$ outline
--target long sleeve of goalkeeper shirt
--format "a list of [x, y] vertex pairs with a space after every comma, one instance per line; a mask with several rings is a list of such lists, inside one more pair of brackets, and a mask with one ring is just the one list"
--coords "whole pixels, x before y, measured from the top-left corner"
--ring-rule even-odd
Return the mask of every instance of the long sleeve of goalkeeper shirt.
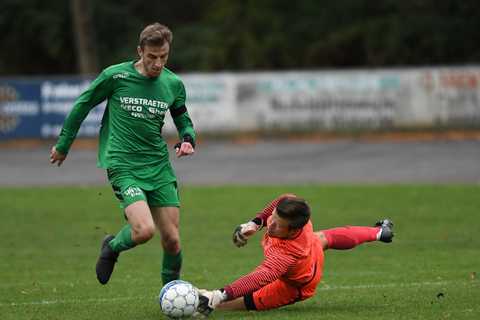
[[287, 273], [290, 268], [295, 265], [296, 260], [293, 256], [285, 254], [283, 250], [279, 247], [271, 247], [265, 254], [265, 258], [261, 265], [260, 265], [252, 272], [238, 279], [232, 283], [224, 287], [224, 289], [228, 296], [228, 299], [231, 300], [254, 292], [278, 279], [282, 276]]

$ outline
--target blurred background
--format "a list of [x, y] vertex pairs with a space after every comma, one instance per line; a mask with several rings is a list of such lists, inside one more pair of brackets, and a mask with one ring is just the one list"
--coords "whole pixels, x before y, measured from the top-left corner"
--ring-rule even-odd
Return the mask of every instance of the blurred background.
[[178, 72], [199, 72], [277, 70], [308, 70], [324, 68], [366, 68], [475, 64], [480, 60], [479, 7], [478, 1], [433, 0], [401, 1], [387, 0], [374, 2], [362, 0], [316, 1], [312, 0], [290, 1], [280, 0], [238, 1], [224, 0], [202, 1], [152, 1], [146, 5], [144, 1], [110, 0], [97, 1], [87, 0], [52, 0], [47, 2], [38, 0], [3, 0], [0, 5], [0, 24], [4, 49], [0, 54], [0, 71], [2, 75], [49, 75], [87, 73], [95, 74], [105, 66], [136, 57], [136, 47], [139, 33], [145, 25], [155, 21], [168, 25], [174, 32], [174, 40], [169, 66]]
[[[71, 169], [58, 172], [46, 167], [49, 147], [53, 144], [75, 99], [101, 70], [107, 66], [136, 58], [138, 35], [145, 25], [157, 21], [171, 27], [174, 37], [168, 67], [183, 78], [187, 91], [187, 106], [199, 135], [200, 142], [195, 161], [176, 161], [181, 180], [187, 183], [344, 182], [366, 181], [475, 182], [480, 182], [479, 151], [480, 95], [480, 3], [472, 0], [377, 1], [353, 0], [325, 1], [304, 0], [295, 2], [279, 0], [237, 1], [145, 1], [39, 0], [2, 0], [0, 4], [0, 24], [3, 48], [0, 53], [0, 184], [104, 183], [103, 173], [95, 170], [96, 139], [105, 104], [97, 106], [85, 120], [74, 148], [79, 151], [64, 164]], [[174, 128], [169, 118], [165, 128], [165, 136], [172, 144], [176, 140]], [[279, 176], [278, 169], [292, 174]], [[83, 174], [73, 175], [74, 168]]]

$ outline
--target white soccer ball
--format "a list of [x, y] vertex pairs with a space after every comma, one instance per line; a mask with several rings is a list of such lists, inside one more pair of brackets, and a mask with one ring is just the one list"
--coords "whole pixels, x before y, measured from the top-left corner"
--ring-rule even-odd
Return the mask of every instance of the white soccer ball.
[[198, 291], [193, 285], [186, 281], [180, 280], [175, 280], [166, 284], [160, 291], [159, 300], [162, 312], [167, 316], [174, 319], [186, 318], [192, 316], [198, 307], [199, 299]]

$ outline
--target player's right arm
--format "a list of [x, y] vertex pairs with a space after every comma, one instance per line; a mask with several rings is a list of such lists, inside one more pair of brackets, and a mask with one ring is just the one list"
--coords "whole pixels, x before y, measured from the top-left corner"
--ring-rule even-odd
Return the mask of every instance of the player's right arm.
[[65, 159], [75, 138], [82, 123], [87, 116], [91, 109], [109, 97], [112, 92], [110, 78], [104, 70], [90, 85], [87, 90], [82, 93], [76, 100], [72, 109], [65, 121], [56, 144], [51, 150], [50, 155], [50, 162], [59, 164], [60, 166]]
[[56, 150], [56, 146], [54, 146], [51, 148], [50, 155], [50, 162], [53, 164], [57, 163], [58, 166], [60, 166], [66, 158], [66, 154], [61, 153]]
[[233, 233], [233, 237], [232, 238], [233, 242], [237, 247], [241, 247], [247, 244], [248, 238], [250, 237], [263, 227], [266, 226], [267, 221], [280, 201], [286, 198], [291, 197], [295, 197], [295, 194], [283, 194], [275, 199], [266, 206], [263, 210], [258, 213], [255, 218], [251, 220], [236, 227]]
[[265, 253], [265, 258], [261, 265], [258, 266], [255, 270], [231, 283], [223, 288], [227, 295], [229, 300], [231, 300], [254, 292], [278, 279], [288, 272], [291, 267], [295, 265], [296, 259], [291, 255], [287, 254], [280, 248], [273, 247]]

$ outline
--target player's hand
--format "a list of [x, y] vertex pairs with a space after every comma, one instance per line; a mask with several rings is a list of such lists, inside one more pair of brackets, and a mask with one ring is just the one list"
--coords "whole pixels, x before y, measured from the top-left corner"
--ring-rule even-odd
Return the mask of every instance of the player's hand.
[[177, 143], [174, 148], [175, 150], [176, 156], [179, 158], [183, 156], [190, 155], [191, 155], [195, 152], [194, 148], [190, 142], [184, 142], [180, 143]]
[[50, 154], [50, 163], [53, 164], [57, 163], [57, 166], [60, 166], [66, 158], [68, 156], [64, 154], [57, 151], [55, 146], [54, 145], [51, 149]]
[[227, 300], [227, 295], [224, 291], [218, 290], [209, 291], [202, 289], [198, 289], [199, 297], [199, 304], [197, 308], [197, 312], [198, 312], [204, 316], [209, 316], [210, 313], [214, 311], [219, 304]]
[[238, 247], [241, 247], [247, 244], [248, 238], [250, 237], [258, 231], [261, 227], [262, 226], [258, 224], [253, 221], [248, 222], [240, 225], [235, 228], [232, 239], [234, 244]]

